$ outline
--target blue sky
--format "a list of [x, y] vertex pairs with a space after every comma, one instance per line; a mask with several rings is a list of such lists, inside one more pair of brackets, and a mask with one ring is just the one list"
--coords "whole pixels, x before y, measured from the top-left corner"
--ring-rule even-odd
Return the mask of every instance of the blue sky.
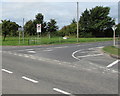
[[[2, 2], [2, 18], [3, 20], [6, 19], [8, 20], [9, 19], [12, 21], [14, 21], [20, 25], [22, 25], [22, 18], [25, 18], [25, 22], [29, 21], [27, 20], [31, 20], [35, 19], [35, 15], [38, 13], [42, 13], [44, 16], [44, 21], [48, 21], [47, 22], [51, 19], [55, 19], [57, 22], [57, 26], [58, 24], [59, 28], [61, 28], [66, 25], [70, 24], [73, 18], [77, 19], [76, 18], [76, 2], [7, 2], [4, 0], [4, 2]], [[111, 8], [110, 13], [110, 15], [111, 17], [116, 19], [116, 24], [118, 21], [117, 22], [118, 16], [118, 3], [116, 2], [79, 2], [79, 15], [81, 15], [81, 14], [86, 8], [89, 9], [94, 8], [96, 6], [102, 6], [106, 7], [106, 6]]]

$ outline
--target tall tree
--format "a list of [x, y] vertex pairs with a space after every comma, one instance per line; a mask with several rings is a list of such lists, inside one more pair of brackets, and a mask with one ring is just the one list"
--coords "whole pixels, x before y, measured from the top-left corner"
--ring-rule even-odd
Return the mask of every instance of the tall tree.
[[54, 20], [56, 19], [50, 19], [50, 20], [47, 24], [47, 32], [49, 32], [49, 36], [51, 34], [55, 34], [56, 30], [57, 32], [58, 26], [56, 24], [58, 23]]
[[109, 7], [95, 6], [97, 7], [93, 8], [90, 10], [89, 11], [86, 9], [80, 18], [81, 29], [87, 32], [92, 32], [92, 36], [93, 35], [97, 37], [105, 36], [105, 30], [110, 29], [115, 23], [113, 19], [109, 16], [108, 17], [110, 9]]
[[61, 30], [60, 29], [58, 33], [62, 36], [68, 35], [66, 36], [75, 35], [76, 35], [77, 30], [76, 32], [77, 28], [75, 19], [73, 19], [70, 25], [64, 26]]
[[7, 35], [12, 36], [17, 36], [18, 35], [17, 32], [19, 25], [14, 22], [12, 22], [9, 20], [2, 20], [2, 33], [4, 37], [3, 41], [5, 41], [5, 39]]
[[46, 22], [44, 22], [44, 16], [40, 13], [39, 13], [35, 16], [35, 20], [31, 21], [33, 20], [29, 20], [28, 23], [27, 21], [24, 27], [25, 29], [25, 33], [28, 35], [36, 35], [37, 33], [37, 24], [41, 24], [41, 30], [43, 35], [46, 31]]
[[24, 25], [25, 35], [31, 35], [29, 36], [34, 35], [35, 35], [35, 31], [34, 28], [35, 30], [34, 25], [32, 20], [28, 20], [30, 21], [26, 22], [25, 27]]
[[36, 29], [37, 25], [36, 27], [37, 24], [41, 24], [41, 30], [42, 32], [40, 33], [44, 34], [46, 31], [46, 22], [44, 22], [44, 17], [42, 13], [38, 13], [35, 17], [37, 18], [33, 21], [35, 29]]
[[80, 20], [79, 22], [81, 26], [80, 25], [81, 28], [80, 29], [85, 32], [89, 32], [90, 24], [91, 19], [90, 21], [91, 17], [90, 19], [90, 13], [87, 9], [83, 12], [85, 13], [82, 13], [82, 17], [81, 15]]

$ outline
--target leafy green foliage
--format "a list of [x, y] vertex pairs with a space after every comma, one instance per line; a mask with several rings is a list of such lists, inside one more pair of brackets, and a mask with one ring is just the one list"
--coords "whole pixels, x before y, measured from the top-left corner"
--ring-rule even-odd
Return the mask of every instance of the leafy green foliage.
[[58, 30], [58, 26], [56, 24], [58, 23], [54, 20], [56, 19], [50, 19], [50, 22], [47, 23], [47, 32], [49, 32], [51, 34], [56, 34], [54, 33]]
[[10, 36], [17, 36], [17, 32], [19, 25], [14, 22], [12, 22], [9, 20], [2, 20], [2, 35], [4, 36], [4, 40], [3, 38], [4, 42], [7, 35]]
[[107, 15], [109, 15], [110, 8], [109, 7], [95, 6], [97, 7], [90, 9], [92, 10], [88, 10], [86, 9], [80, 18], [80, 21], [79, 22], [81, 26], [81, 30], [85, 32], [92, 32], [92, 35], [96, 37], [104, 37], [108, 34], [110, 34], [105, 32], [107, 32], [106, 30], [110, 29], [115, 23], [113, 19]]
[[58, 31], [60, 32], [58, 32], [60, 36], [65, 36], [65, 35], [69, 36], [77, 34], [76, 33], [77, 28], [75, 19], [73, 19], [70, 25], [66, 26], [65, 26], [60, 30]]
[[[89, 10], [87, 9], [84, 11], [80, 17], [79, 24], [79, 33], [80, 37], [111, 37], [113, 36], [113, 32], [111, 27], [115, 24], [115, 22], [109, 15], [110, 8], [108, 7], [96, 6], [96, 7]], [[65, 35], [76, 35], [76, 25], [77, 27], [75, 20], [73, 20], [71, 24], [67, 26], [65, 26], [59, 31], [60, 35], [64, 36]]]
[[46, 22], [44, 22], [44, 16], [40, 13], [39, 13], [35, 16], [35, 20], [32, 21], [32, 20], [27, 21], [24, 27], [25, 31], [26, 36], [27, 35], [31, 35], [29, 36], [34, 35], [38, 34], [37, 33], [37, 29], [36, 31], [37, 24], [41, 24], [42, 35], [43, 34], [46, 32]]
[[36, 29], [37, 25], [36, 27], [37, 24], [41, 24], [41, 32], [42, 30], [41, 34], [43, 35], [46, 35], [48, 33], [46, 32], [55, 33], [53, 32], [57, 31], [58, 27], [56, 24], [58, 23], [53, 19], [50, 19], [50, 22], [46, 23], [45, 21], [44, 23], [44, 16], [40, 13], [39, 13], [35, 16], [35, 20], [31, 21], [33, 20], [29, 20], [28, 23], [27, 21], [24, 27], [25, 29], [25, 34], [28, 35], [33, 36], [31, 35], [36, 35], [37, 34]]

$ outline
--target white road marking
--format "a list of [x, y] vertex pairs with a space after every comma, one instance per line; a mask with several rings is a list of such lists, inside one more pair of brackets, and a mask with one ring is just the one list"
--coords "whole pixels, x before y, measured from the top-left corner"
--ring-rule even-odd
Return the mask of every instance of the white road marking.
[[58, 60], [53, 60], [56, 62], [61, 62]]
[[33, 49], [26, 49], [24, 50], [30, 51], [31, 50], [35, 50]]
[[15, 53], [13, 53], [13, 55], [18, 55]]
[[71, 95], [71, 93], [67, 92], [57, 88], [53, 88], [53, 90], [59, 92], [67, 95]]
[[22, 76], [23, 79], [30, 81], [34, 83], [38, 83], [38, 81], [31, 79], [25, 76]]
[[30, 56], [26, 55], [23, 57], [30, 58], [28, 57]]
[[85, 52], [79, 52], [82, 53], [87, 53]]
[[32, 57], [29, 58], [33, 59], [37, 59], [38, 58]]
[[61, 47], [53, 47], [56, 48], [67, 48], [69, 46], [63, 46]]
[[24, 54], [24, 57], [28, 58], [29, 56], [30, 55]]
[[98, 48], [103, 48], [105, 46], [101, 46], [99, 47], [95, 47]]
[[94, 54], [92, 55], [87, 55], [81, 56], [77, 56], [78, 58], [85, 57], [90, 57], [103, 55], [104, 54]]
[[18, 54], [18, 56], [24, 56], [22, 54]]
[[78, 50], [72, 53], [72, 57], [78, 60], [81, 60], [75, 56], [76, 53], [82, 50]]
[[30, 53], [37, 53], [34, 51], [27, 51]]
[[45, 51], [54, 51], [52, 50], [42, 50]]
[[109, 68], [118, 63], [120, 60], [117, 60], [107, 66], [107, 68]]
[[93, 50], [95, 48], [90, 48], [87, 50]]
[[3, 69], [1, 70], [10, 74], [14, 73], [5, 69]]

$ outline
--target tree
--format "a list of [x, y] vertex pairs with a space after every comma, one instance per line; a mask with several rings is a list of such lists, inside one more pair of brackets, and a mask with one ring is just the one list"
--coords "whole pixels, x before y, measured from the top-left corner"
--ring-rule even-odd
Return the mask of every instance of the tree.
[[83, 12], [81, 18], [80, 16], [80, 21], [79, 22], [81, 26], [80, 26], [82, 31], [85, 32], [89, 32], [90, 28], [89, 30], [90, 26], [91, 21], [90, 23], [91, 19], [90, 21], [91, 18], [90, 17], [90, 12], [86, 9], [84, 12], [84, 14]]
[[56, 34], [54, 33], [58, 30], [58, 26], [56, 24], [58, 23], [54, 20], [56, 19], [50, 19], [50, 20], [47, 24], [47, 31], [49, 34], [50, 37], [50, 34]]
[[37, 25], [36, 27], [37, 24], [41, 24], [41, 30], [42, 32], [40, 33], [44, 34], [46, 31], [46, 22], [44, 22], [44, 17], [42, 13], [38, 13], [35, 17], [37, 18], [33, 21], [35, 29], [36, 29]]
[[33, 20], [28, 20], [30, 21], [26, 22], [25, 27], [24, 25], [26, 35], [36, 35], [37, 33], [37, 24], [41, 24], [41, 28], [42, 34], [45, 34], [46, 30], [46, 22], [44, 22], [44, 16], [40, 13], [39, 13], [35, 16], [35, 20], [31, 21]]
[[89, 33], [87, 32], [92, 32], [92, 35], [97, 37], [101, 37], [105, 36], [106, 32], [105, 34], [106, 31], [104, 30], [107, 30], [111, 28], [115, 23], [113, 19], [109, 16], [108, 17], [110, 9], [109, 7], [95, 6], [97, 7], [90, 9], [92, 10], [88, 10], [86, 9], [80, 18], [80, 21], [79, 22], [81, 26], [81, 30], [86, 32]]
[[25, 27], [24, 25], [25, 35], [30, 35], [30, 36], [35, 34], [35, 32], [34, 28], [35, 30], [34, 25], [32, 20], [28, 20], [30, 21], [26, 22]]
[[67, 36], [73, 35], [71, 36], [76, 35], [77, 30], [76, 32], [77, 28], [77, 27], [75, 19], [73, 19], [70, 25], [64, 26], [61, 30], [60, 29], [58, 33], [62, 36], [68, 35]]
[[2, 20], [2, 33], [4, 37], [3, 41], [5, 41], [5, 39], [7, 35], [12, 36], [17, 36], [17, 32], [19, 25], [14, 22], [12, 22], [9, 20]]

